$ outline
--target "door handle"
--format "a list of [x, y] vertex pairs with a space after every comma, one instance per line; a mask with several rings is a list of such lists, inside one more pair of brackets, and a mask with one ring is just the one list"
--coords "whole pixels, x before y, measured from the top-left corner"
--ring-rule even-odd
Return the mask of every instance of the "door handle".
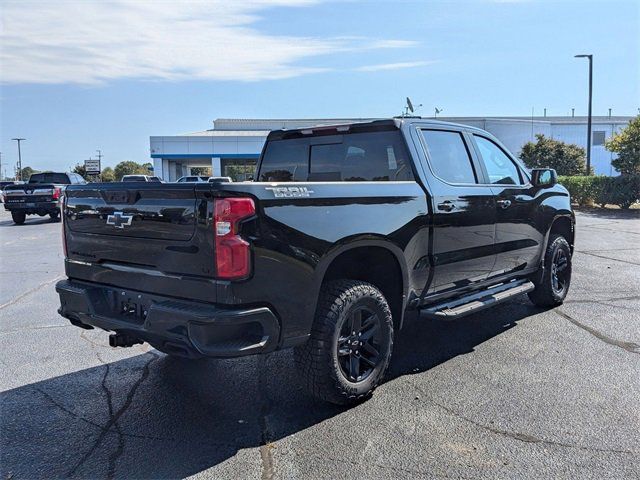
[[437, 208], [440, 210], [446, 211], [447, 212], [451, 211], [456, 208], [455, 204], [452, 202], [447, 200], [441, 203], [437, 204]]
[[502, 200], [498, 200], [496, 203], [503, 209], [505, 209], [509, 208], [512, 202], [510, 201], [512, 200], [503, 199]]

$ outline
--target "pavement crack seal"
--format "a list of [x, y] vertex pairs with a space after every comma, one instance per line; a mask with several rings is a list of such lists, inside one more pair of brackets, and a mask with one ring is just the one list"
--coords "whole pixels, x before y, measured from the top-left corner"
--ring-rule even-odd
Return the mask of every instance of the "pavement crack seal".
[[64, 412], [73, 417], [81, 421], [97, 428], [103, 431], [103, 427], [99, 424], [85, 418], [73, 411], [54, 399], [50, 394], [38, 387], [34, 387], [34, 389], [44, 396], [50, 403]]
[[491, 433], [504, 436], [521, 442], [533, 444], [541, 444], [551, 446], [576, 449], [602, 453], [611, 453], [631, 455], [638, 455], [637, 451], [584, 446], [570, 443], [548, 440], [524, 433], [508, 431], [485, 425], [467, 417], [448, 407], [437, 402], [430, 397], [429, 401], [449, 414], [455, 417]]
[[589, 252], [576, 250], [577, 253], [579, 253], [596, 257], [613, 261], [624, 263], [631, 265], [640, 265], [640, 263], [626, 260], [618, 259], [610, 257]]
[[640, 354], [640, 345], [633, 342], [621, 341], [608, 336], [599, 331], [580, 322], [564, 312], [556, 308], [554, 311], [556, 314], [569, 321], [578, 327], [584, 330], [600, 340], [606, 343], [623, 349], [631, 353]]
[[271, 402], [267, 392], [267, 381], [266, 362], [267, 360], [265, 355], [257, 355], [258, 379], [258, 386], [262, 401], [259, 419], [259, 425], [261, 433], [261, 444], [259, 448], [262, 469], [261, 480], [272, 480], [274, 476], [274, 468], [272, 452], [271, 451], [273, 447], [267, 424], [267, 416], [271, 409]]
[[72, 324], [66, 324], [64, 325], [47, 325], [28, 327], [21, 328], [9, 330], [0, 331], [0, 334], [7, 334], [23, 332], [39, 330], [47, 329], [72, 327]]
[[104, 363], [105, 367], [105, 372], [102, 382], [102, 387], [106, 394], [110, 417], [107, 423], [102, 427], [102, 431], [90, 449], [85, 454], [67, 474], [68, 477], [73, 476], [78, 469], [90, 458], [100, 445], [104, 439], [106, 435], [110, 432], [112, 427], [115, 427], [119, 442], [118, 447], [114, 453], [109, 456], [109, 466], [107, 478], [113, 478], [115, 471], [115, 467], [117, 460], [122, 454], [124, 450], [124, 444], [123, 435], [117, 422], [122, 415], [128, 410], [138, 389], [147, 378], [150, 372], [150, 364], [159, 358], [157, 354], [150, 352], [151, 358], [144, 364], [140, 378], [135, 382], [127, 394], [124, 403], [115, 413], [114, 410], [110, 391], [106, 385], [106, 380], [110, 368], [108, 363]]
[[42, 283], [32, 289], [27, 291], [16, 297], [10, 301], [0, 305], [0, 310], [15, 304], [19, 302], [22, 299], [40, 290], [45, 287], [46, 287], [63, 278], [63, 276], [61, 275]]
[[[83, 329], [80, 334], [80, 338], [81, 338], [88, 343], [94, 347], [103, 348], [111, 350], [113, 348], [101, 343], [99, 343], [94, 341], [88, 337], [87, 336], [87, 332], [88, 334], [89, 330], [85, 330]], [[104, 363], [100, 357], [98, 356], [99, 361], [104, 364]]]

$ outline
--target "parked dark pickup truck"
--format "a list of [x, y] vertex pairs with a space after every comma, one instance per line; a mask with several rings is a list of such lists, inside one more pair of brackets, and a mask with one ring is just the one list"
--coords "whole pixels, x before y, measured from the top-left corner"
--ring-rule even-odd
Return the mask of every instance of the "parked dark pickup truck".
[[81, 328], [97, 327], [114, 332], [110, 337], [111, 346], [130, 346], [144, 341], [170, 355], [190, 357], [233, 357], [293, 347], [303, 381], [315, 396], [336, 403], [352, 403], [368, 396], [381, 381], [389, 363], [394, 339], [408, 316], [451, 321], [527, 292], [536, 305], [553, 306], [562, 303], [569, 287], [575, 224], [567, 190], [557, 184], [554, 170], [542, 169], [528, 173], [494, 137], [480, 129], [416, 118], [403, 118], [363, 123], [270, 132], [259, 163], [256, 182], [169, 184], [137, 183], [92, 184], [68, 187], [63, 210], [67, 279], [56, 284], [61, 300], [60, 314]]
[[40, 216], [49, 215], [52, 221], [58, 221], [60, 216], [60, 204], [64, 188], [71, 184], [86, 184], [85, 180], [79, 175], [75, 173], [66, 173], [47, 172], [31, 174], [27, 184], [9, 185], [4, 189], [4, 197], [5, 209], [11, 212], [12, 218], [15, 224], [22, 225], [25, 221], [27, 215], [36, 214]]

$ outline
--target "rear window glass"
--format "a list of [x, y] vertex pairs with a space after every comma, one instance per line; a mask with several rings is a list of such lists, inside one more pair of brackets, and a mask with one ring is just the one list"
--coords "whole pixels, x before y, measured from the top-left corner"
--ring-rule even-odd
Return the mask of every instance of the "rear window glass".
[[69, 179], [66, 174], [62, 173], [40, 173], [36, 174], [32, 174], [30, 178], [28, 183], [33, 184], [53, 183], [58, 184], [68, 184], [70, 183]]
[[425, 141], [426, 147], [433, 173], [441, 179], [451, 183], [472, 184], [477, 181], [470, 157], [460, 133], [456, 132], [439, 130], [422, 130], [422, 134]]
[[368, 132], [297, 139], [272, 141], [267, 144], [263, 158], [259, 177], [261, 181], [275, 181], [279, 182], [300, 181], [402, 181], [414, 180], [407, 151], [399, 130], [389, 131]]
[[278, 140], [269, 142], [265, 150], [261, 167], [261, 173], [259, 177], [261, 181], [285, 182], [294, 181], [306, 181], [308, 176], [308, 163], [309, 139], [293, 139], [291, 140]]

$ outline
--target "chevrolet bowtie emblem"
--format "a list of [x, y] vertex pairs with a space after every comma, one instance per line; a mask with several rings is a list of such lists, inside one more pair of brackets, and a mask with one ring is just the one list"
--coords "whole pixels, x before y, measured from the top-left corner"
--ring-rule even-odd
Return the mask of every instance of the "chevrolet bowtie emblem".
[[133, 217], [133, 215], [126, 215], [122, 212], [115, 212], [108, 216], [106, 221], [107, 225], [112, 225], [123, 230], [125, 226], [131, 225]]

